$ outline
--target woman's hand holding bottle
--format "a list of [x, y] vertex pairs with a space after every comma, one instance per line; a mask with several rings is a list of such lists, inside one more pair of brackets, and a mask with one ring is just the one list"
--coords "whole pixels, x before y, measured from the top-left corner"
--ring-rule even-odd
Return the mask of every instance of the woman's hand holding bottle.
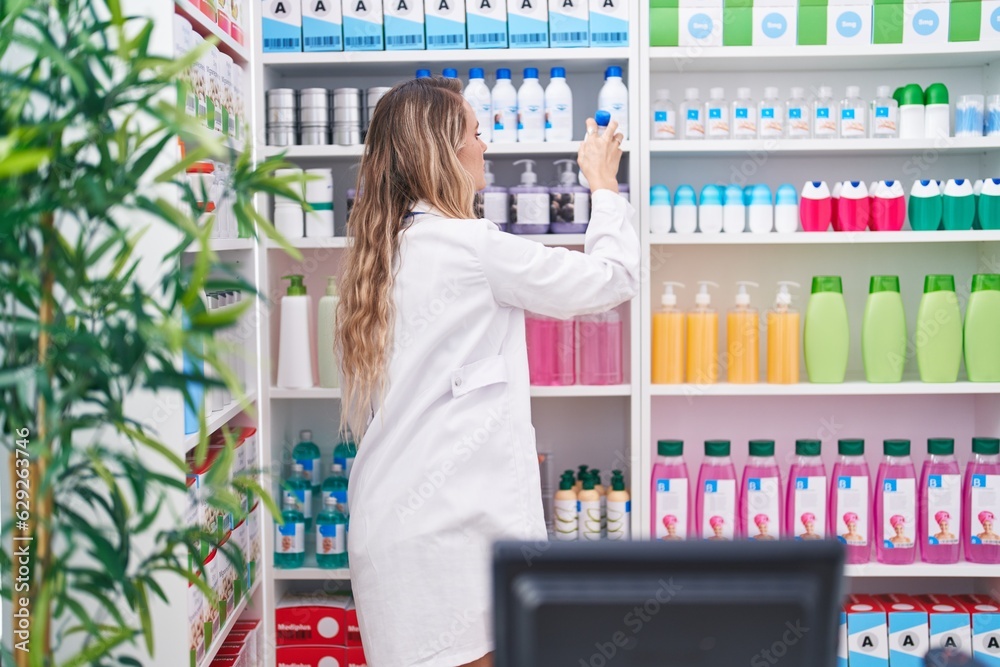
[[622, 153], [620, 146], [624, 136], [617, 132], [618, 126], [617, 121], [611, 121], [603, 133], [598, 134], [598, 125], [594, 119], [587, 118], [587, 133], [578, 150], [577, 162], [581, 171], [588, 182], [592, 193], [604, 188], [618, 193], [617, 175]]

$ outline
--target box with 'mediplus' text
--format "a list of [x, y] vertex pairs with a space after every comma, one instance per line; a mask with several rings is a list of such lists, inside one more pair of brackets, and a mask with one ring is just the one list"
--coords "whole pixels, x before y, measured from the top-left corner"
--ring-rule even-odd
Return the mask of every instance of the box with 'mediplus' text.
[[279, 646], [303, 645], [340, 646], [360, 646], [360, 634], [355, 606], [349, 595], [286, 595], [276, 607], [276, 622], [277, 642]]

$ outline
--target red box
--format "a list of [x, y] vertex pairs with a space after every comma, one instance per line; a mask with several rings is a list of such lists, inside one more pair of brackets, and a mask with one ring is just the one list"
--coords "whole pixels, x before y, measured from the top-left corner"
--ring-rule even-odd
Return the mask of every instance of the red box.
[[211, 667], [235, 667], [239, 659], [238, 656], [218, 656], [211, 662]]
[[[352, 597], [346, 609], [347, 638], [346, 643], [346, 647], [356, 647], [360, 648], [362, 645], [357, 612], [353, 598]], [[363, 663], [363, 652], [362, 655], [361, 653]]]
[[322, 667], [346, 667], [347, 649], [343, 647], [329, 646], [278, 646], [276, 650], [277, 667], [320, 667], [322, 660]]
[[368, 667], [363, 649], [360, 645], [348, 647], [346, 650], [346, 667]]
[[357, 628], [356, 611], [353, 611], [353, 602], [348, 595], [286, 595], [278, 605], [275, 613], [276, 619], [276, 641], [278, 646], [347, 646], [349, 631], [349, 607], [353, 616], [353, 625]]

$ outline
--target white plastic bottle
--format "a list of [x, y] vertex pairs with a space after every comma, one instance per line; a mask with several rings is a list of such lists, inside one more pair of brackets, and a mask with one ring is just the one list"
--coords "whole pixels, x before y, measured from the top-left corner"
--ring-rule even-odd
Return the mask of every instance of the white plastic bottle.
[[545, 123], [544, 138], [546, 142], [573, 141], [573, 101], [572, 92], [567, 83], [565, 69], [561, 67], [552, 67], [550, 71], [550, 82], [544, 91], [545, 109]]
[[543, 142], [545, 135], [545, 100], [544, 89], [540, 86], [538, 69], [533, 67], [524, 68], [524, 80], [517, 94], [518, 123], [517, 138], [518, 143], [535, 142]]
[[317, 349], [320, 386], [324, 388], [339, 388], [339, 377], [337, 359], [334, 348], [334, 333], [336, 326], [336, 313], [339, 300], [336, 278], [329, 276], [325, 295], [318, 301], [317, 328]]
[[807, 139], [812, 137], [812, 128], [810, 108], [804, 97], [803, 87], [792, 87], [791, 96], [786, 105], [787, 131], [787, 137], [791, 139]]
[[876, 138], [895, 138], [899, 136], [899, 115], [898, 102], [891, 97], [891, 91], [890, 86], [878, 86], [876, 97], [873, 104], [872, 135]]
[[673, 212], [673, 226], [674, 232], [682, 234], [690, 234], [696, 232], [697, 228], [697, 208], [694, 189], [688, 185], [683, 185], [678, 187], [675, 196]]
[[813, 137], [826, 139], [839, 137], [839, 133], [837, 108], [832, 96], [832, 88], [828, 86], [821, 86], [817, 97], [813, 105]]
[[657, 140], [671, 140], [677, 138], [677, 119], [676, 108], [670, 97], [670, 92], [666, 89], [657, 90], [653, 108], [652, 139]]
[[759, 106], [759, 138], [764, 139], [778, 139], [784, 137], [784, 106], [778, 98], [778, 87], [765, 87], [764, 97]]
[[497, 80], [491, 93], [493, 125], [492, 139], [493, 143], [515, 143], [517, 139], [517, 93], [511, 82], [511, 71], [506, 68], [497, 69]]
[[748, 209], [749, 232], [756, 234], [769, 233], [773, 231], [774, 215], [771, 192], [768, 186], [763, 184], [756, 184], [752, 190], [751, 199]]
[[629, 138], [629, 126], [628, 91], [622, 79], [622, 68], [618, 66], [609, 66], [605, 74], [605, 82], [599, 93], [598, 100], [598, 108], [609, 111], [612, 121], [617, 121], [618, 125], [617, 132], [622, 134], [624, 140]]
[[723, 215], [722, 196], [719, 187], [709, 184], [704, 187], [701, 192], [698, 210], [698, 224], [700, 232], [712, 234], [719, 233], [723, 230]]
[[282, 277], [291, 281], [286, 294], [281, 301], [278, 369], [276, 386], [287, 389], [299, 389], [310, 388], [314, 386], [311, 354], [309, 316], [310, 305], [304, 282], [304, 275], [294, 274]]
[[731, 131], [729, 119], [729, 109], [724, 99], [724, 89], [720, 87], [714, 87], [710, 89], [710, 98], [706, 105], [705, 115], [707, 124], [706, 131], [707, 138], [712, 139], [729, 139]]
[[728, 233], [744, 233], [746, 224], [746, 208], [743, 199], [743, 189], [736, 185], [730, 185], [725, 189], [723, 211], [723, 232]]
[[777, 233], [791, 233], [798, 231], [799, 221], [799, 209], [797, 193], [795, 187], [789, 184], [782, 184], [777, 190], [775, 198], [774, 228]]
[[840, 138], [867, 138], [867, 104], [860, 98], [860, 88], [856, 86], [848, 86], [846, 90], [846, 97], [840, 102]]
[[685, 99], [681, 106], [680, 119], [683, 126], [683, 138], [687, 140], [705, 139], [705, 125], [702, 104], [699, 98], [699, 90], [696, 88], [687, 88], [685, 91]]
[[485, 81], [485, 74], [483, 68], [471, 68], [469, 72], [470, 80], [462, 95], [474, 110], [479, 126], [480, 137], [483, 141], [488, 143], [492, 141], [493, 122], [491, 93]]
[[751, 99], [751, 90], [747, 87], [739, 87], [737, 91], [737, 97], [732, 104], [731, 120], [732, 124], [732, 137], [736, 139], [753, 139], [757, 137], [758, 127], [757, 107]]
[[660, 234], [669, 233], [671, 226], [671, 217], [670, 196], [669, 189], [663, 185], [653, 185], [650, 189], [650, 234]]

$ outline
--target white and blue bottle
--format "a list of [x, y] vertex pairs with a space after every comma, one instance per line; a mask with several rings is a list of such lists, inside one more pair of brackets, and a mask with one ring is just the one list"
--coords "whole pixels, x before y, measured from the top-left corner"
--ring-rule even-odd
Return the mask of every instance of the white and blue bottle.
[[771, 192], [768, 186], [763, 184], [757, 184], [753, 186], [750, 203], [748, 207], [748, 219], [750, 232], [756, 234], [769, 233], [773, 230], [774, 220], [774, 213]]
[[544, 92], [545, 112], [545, 121], [544, 140], [548, 142], [573, 140], [573, 99], [572, 92], [566, 80], [566, 75], [564, 67], [552, 67], [550, 73], [550, 81]]
[[522, 84], [517, 93], [517, 141], [522, 143], [529, 142], [543, 142], [545, 137], [545, 95], [538, 78], [538, 69], [533, 67], [524, 68], [524, 76]]
[[696, 233], [698, 224], [698, 214], [695, 191], [690, 185], [682, 185], [676, 190], [673, 211], [673, 228], [676, 233], [687, 234]]
[[599, 93], [598, 100], [598, 107], [607, 111], [611, 114], [611, 118], [618, 123], [618, 132], [622, 134], [624, 140], [629, 138], [629, 122], [628, 91], [622, 79], [622, 68], [618, 66], [609, 66], [605, 74], [605, 82]]
[[478, 122], [480, 137], [484, 142], [488, 143], [492, 141], [493, 122], [491, 93], [485, 81], [485, 74], [483, 68], [471, 68], [469, 72], [469, 83], [465, 89], [463, 95], [474, 111]]
[[676, 108], [670, 97], [670, 92], [666, 88], [657, 91], [653, 106], [652, 139], [657, 140], [669, 140], [676, 139], [677, 133], [677, 121]]
[[723, 226], [723, 217], [722, 194], [718, 186], [710, 184], [702, 188], [698, 210], [698, 226], [700, 232], [712, 234], [721, 233]]
[[777, 189], [774, 217], [774, 231], [778, 233], [791, 233], [798, 231], [799, 217], [798, 195], [795, 187], [789, 184], [783, 184]]
[[663, 185], [653, 185], [650, 189], [650, 234], [661, 234], [668, 233], [671, 228], [671, 215], [670, 196], [669, 189]]
[[740, 186], [734, 185], [730, 185], [725, 189], [723, 211], [723, 232], [728, 233], [744, 233], [746, 224], [746, 208], [743, 199], [743, 190]]
[[491, 93], [493, 126], [492, 139], [493, 143], [515, 143], [517, 139], [517, 117], [518, 113], [517, 100], [517, 93], [511, 82], [511, 71], [505, 67], [497, 70], [497, 80]]
[[700, 139], [705, 139], [705, 125], [702, 104], [699, 99], [699, 89], [694, 87], [685, 89], [685, 99], [681, 106], [680, 117], [680, 121], [683, 127], [683, 138], [687, 140]]

